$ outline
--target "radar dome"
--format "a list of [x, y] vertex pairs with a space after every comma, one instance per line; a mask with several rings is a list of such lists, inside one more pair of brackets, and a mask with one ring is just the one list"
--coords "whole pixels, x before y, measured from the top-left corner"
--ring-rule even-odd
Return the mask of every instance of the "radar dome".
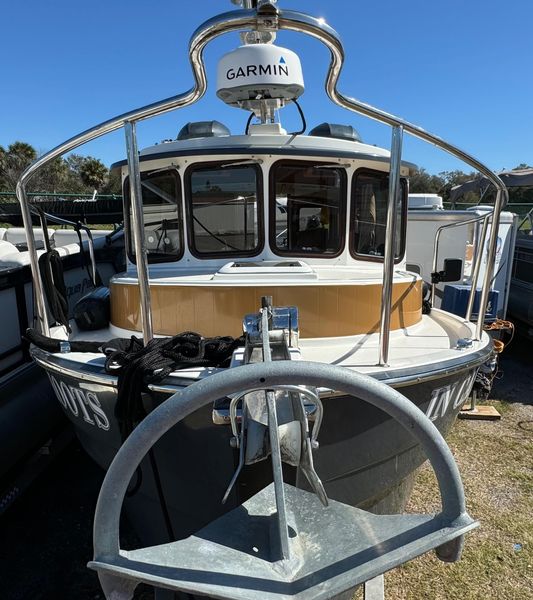
[[223, 56], [218, 64], [217, 94], [224, 102], [230, 105], [248, 109], [252, 108], [251, 103], [264, 100], [275, 99], [280, 101], [280, 106], [299, 97], [304, 91], [304, 84], [301, 64], [298, 57], [293, 51], [270, 44], [261, 43], [241, 46], [235, 50]]

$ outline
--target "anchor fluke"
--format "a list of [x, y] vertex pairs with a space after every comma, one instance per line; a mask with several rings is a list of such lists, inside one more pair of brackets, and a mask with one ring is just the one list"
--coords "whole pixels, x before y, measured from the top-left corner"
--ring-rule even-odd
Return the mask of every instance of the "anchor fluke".
[[[225, 503], [243, 467], [265, 460], [271, 455], [274, 478], [282, 483], [281, 462], [295, 466], [304, 474], [311, 487], [324, 505], [328, 506], [328, 499], [323, 485], [314, 467], [312, 452], [314, 447], [318, 447], [317, 439], [322, 418], [323, 408], [316, 389], [302, 386], [281, 386], [274, 390], [262, 390], [245, 393], [232, 399], [230, 405], [230, 420], [233, 431], [232, 444], [239, 448], [239, 464], [222, 500]], [[246, 316], [244, 320], [245, 344], [243, 363], [247, 364], [291, 359], [300, 351], [292, 345], [298, 342], [298, 313], [295, 307], [284, 308], [272, 307], [272, 297], [264, 296], [261, 300], [261, 308], [259, 313]], [[309, 431], [308, 416], [311, 411], [315, 419], [312, 436]], [[237, 415], [237, 405], [242, 404], [239, 429]], [[279, 467], [275, 464], [279, 457]], [[304, 398], [307, 403], [307, 412]]]

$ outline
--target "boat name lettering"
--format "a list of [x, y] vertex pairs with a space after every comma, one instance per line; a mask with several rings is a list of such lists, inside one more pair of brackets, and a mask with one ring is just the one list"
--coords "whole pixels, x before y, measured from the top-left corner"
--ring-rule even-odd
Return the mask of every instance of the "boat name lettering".
[[426, 414], [431, 421], [444, 417], [449, 409], [455, 410], [464, 404], [469, 393], [475, 376], [475, 372], [465, 379], [433, 390], [428, 408]]
[[243, 66], [236, 68], [230, 68], [226, 73], [226, 77], [228, 80], [232, 80], [245, 77], [267, 75], [281, 76], [282, 75], [289, 76], [289, 67], [285, 64], [281, 64], [255, 65], [251, 64], [249, 65]]
[[91, 425], [95, 426], [106, 431], [110, 430], [110, 424], [98, 398], [96, 393], [78, 388], [74, 386], [68, 385], [63, 381], [59, 381], [53, 376], [49, 374], [49, 378], [56, 395], [63, 408], [71, 413], [76, 417], [82, 417], [84, 421]]

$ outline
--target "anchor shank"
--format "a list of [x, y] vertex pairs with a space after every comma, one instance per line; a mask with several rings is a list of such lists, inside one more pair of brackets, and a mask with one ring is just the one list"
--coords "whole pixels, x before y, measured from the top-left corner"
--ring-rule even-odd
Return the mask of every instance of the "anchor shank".
[[281, 453], [277, 418], [275, 393], [269, 389], [266, 393], [268, 415], [269, 433], [271, 449], [271, 455], [276, 504], [277, 514], [277, 523], [279, 536], [279, 551], [281, 559], [289, 559], [290, 555], [287, 520], [282, 468]]
[[263, 298], [263, 307], [261, 310], [262, 343], [263, 353], [263, 362], [270, 362], [272, 359], [269, 334], [269, 318], [270, 308], [265, 301], [266, 298]]

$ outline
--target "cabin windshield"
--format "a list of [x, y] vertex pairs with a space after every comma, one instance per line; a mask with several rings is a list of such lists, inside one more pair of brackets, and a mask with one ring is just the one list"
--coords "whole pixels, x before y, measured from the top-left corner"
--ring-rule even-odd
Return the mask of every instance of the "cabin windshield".
[[341, 253], [344, 245], [344, 211], [346, 191], [346, 174], [344, 169], [316, 164], [285, 161], [275, 164], [271, 171], [271, 227], [270, 236], [273, 250], [280, 255], [322, 255], [335, 256]]
[[[179, 260], [183, 253], [183, 244], [182, 223], [180, 206], [181, 202], [181, 189], [179, 177], [175, 169], [169, 170], [141, 173], [141, 181], [145, 244], [149, 263]], [[131, 233], [132, 213], [129, 186], [129, 179], [127, 177], [124, 188], [124, 195], [128, 209], [127, 245], [129, 258], [135, 263], [135, 250]]]
[[263, 243], [262, 226], [262, 192], [261, 171], [258, 165], [234, 165], [221, 163], [215, 165], [190, 167], [186, 173], [188, 223], [191, 253], [200, 257], [238, 256], [243, 257], [256, 255], [261, 251]]
[[[353, 180], [352, 191], [351, 254], [357, 257], [378, 260], [383, 260], [385, 245], [389, 182], [389, 173], [362, 169], [356, 172]], [[400, 259], [404, 253], [405, 243], [407, 192], [406, 181], [401, 180], [401, 200], [398, 204], [395, 256], [396, 259]]]

